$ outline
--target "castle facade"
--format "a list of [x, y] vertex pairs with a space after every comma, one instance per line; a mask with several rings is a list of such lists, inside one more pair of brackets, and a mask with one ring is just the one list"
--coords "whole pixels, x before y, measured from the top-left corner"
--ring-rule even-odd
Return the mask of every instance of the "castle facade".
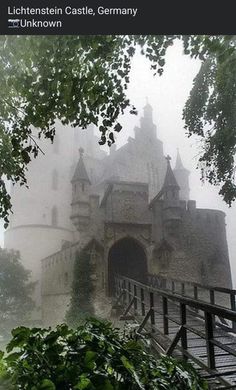
[[134, 129], [134, 138], [130, 137], [127, 143], [117, 150], [114, 144], [110, 149], [109, 156], [99, 149], [98, 140], [93, 134], [93, 129], [78, 132], [62, 127], [58, 129], [54, 144], [46, 146], [45, 155], [32, 162], [29, 172], [29, 190], [12, 188], [12, 200], [14, 211], [9, 228], [5, 235], [5, 247], [20, 250], [23, 264], [33, 271], [33, 279], [39, 281], [36, 293], [44, 324], [62, 322], [70, 300], [74, 261], [77, 255], [82, 249], [88, 251], [95, 270], [91, 276], [95, 284], [94, 302], [98, 312], [103, 310], [105, 299], [114, 293], [114, 273], [119, 273], [143, 282], [147, 280], [148, 273], [155, 273], [161, 276], [197, 282], [202, 284], [232, 287], [225, 224], [225, 215], [222, 211], [196, 208], [196, 200], [189, 200], [189, 171], [185, 169], [178, 152], [175, 167], [172, 171], [170, 156], [164, 157], [162, 142], [157, 138], [156, 129], [152, 116], [152, 107], [147, 103], [139, 126]]

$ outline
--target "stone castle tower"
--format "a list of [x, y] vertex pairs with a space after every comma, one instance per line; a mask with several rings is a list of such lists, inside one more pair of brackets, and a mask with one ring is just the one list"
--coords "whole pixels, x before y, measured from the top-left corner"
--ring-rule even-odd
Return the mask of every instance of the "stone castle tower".
[[[31, 163], [28, 178], [30, 190], [13, 188], [12, 199], [14, 211], [9, 228], [5, 235], [5, 247], [20, 250], [23, 264], [33, 271], [33, 279], [39, 281], [36, 293], [38, 303], [42, 308], [42, 317], [52, 323], [63, 319], [70, 294], [70, 290], [73, 277], [73, 264], [78, 252], [85, 248], [90, 252], [96, 265], [95, 279], [97, 306], [102, 300], [101, 295], [113, 294], [114, 273], [119, 272], [138, 279], [145, 278], [146, 272], [155, 272], [167, 277], [187, 278], [204, 283], [230, 286], [231, 280], [225, 229], [224, 213], [216, 210], [202, 210], [196, 208], [196, 202], [189, 199], [189, 172], [183, 165], [178, 151], [175, 169], [172, 170], [169, 157], [165, 159], [163, 151], [163, 144], [157, 137], [157, 130], [154, 123], [150, 104], [146, 104], [139, 126], [134, 129], [135, 138], [129, 137], [128, 142], [118, 149], [112, 145], [109, 155], [99, 149], [98, 140], [94, 135], [92, 127], [85, 131], [58, 126], [56, 139], [53, 145], [44, 142], [42, 146], [45, 154]], [[39, 298], [41, 289], [42, 303]]]

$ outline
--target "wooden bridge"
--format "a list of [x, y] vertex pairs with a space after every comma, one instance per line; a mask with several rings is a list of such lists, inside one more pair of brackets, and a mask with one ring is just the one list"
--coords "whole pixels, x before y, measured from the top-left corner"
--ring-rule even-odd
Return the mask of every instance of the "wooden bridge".
[[210, 389], [236, 389], [236, 309], [235, 300], [236, 290], [207, 286], [203, 286], [199, 284], [170, 279], [161, 278], [155, 275], [149, 275], [147, 285], [122, 276], [116, 276], [116, 302], [114, 306], [123, 310], [120, 320], [131, 320], [137, 322], [137, 332], [150, 337], [151, 345], [159, 352], [169, 355], [182, 356], [182, 358], [191, 362], [199, 372], [201, 376], [207, 378]]

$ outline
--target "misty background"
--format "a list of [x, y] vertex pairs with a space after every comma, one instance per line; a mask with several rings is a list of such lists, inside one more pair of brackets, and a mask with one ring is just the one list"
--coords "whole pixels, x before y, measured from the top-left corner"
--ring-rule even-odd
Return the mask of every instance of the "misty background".
[[[201, 143], [199, 138], [195, 137], [188, 138], [184, 129], [184, 123], [182, 119], [182, 111], [191, 89], [193, 80], [200, 67], [200, 61], [188, 57], [183, 55], [182, 43], [178, 42], [168, 49], [163, 76], [153, 76], [149, 61], [139, 54], [134, 57], [132, 61], [132, 70], [130, 76], [130, 85], [127, 94], [131, 101], [138, 111], [138, 116], [128, 114], [119, 119], [124, 128], [116, 137], [116, 143], [118, 148], [124, 144], [130, 136], [134, 136], [133, 128], [139, 124], [139, 120], [142, 114], [142, 110], [146, 102], [146, 96], [153, 109], [153, 120], [157, 127], [157, 136], [164, 144], [164, 151], [165, 155], [169, 154], [172, 158], [171, 164], [174, 169], [177, 150], [179, 148], [183, 164], [187, 169], [191, 171], [190, 180], [190, 198], [196, 200], [198, 208], [203, 208], [220, 209], [226, 213], [226, 226], [233, 282], [234, 286], [236, 285], [236, 263], [235, 259], [236, 251], [236, 239], [235, 235], [236, 221], [236, 202], [230, 208], [224, 203], [218, 193], [218, 188], [211, 186], [207, 183], [203, 184], [200, 180], [200, 170], [196, 169], [198, 156], [201, 150]], [[3, 221], [1, 221], [0, 230], [0, 245], [4, 246], [4, 234]], [[109, 147], [101, 147], [107, 151]], [[97, 131], [97, 135], [101, 134]]]

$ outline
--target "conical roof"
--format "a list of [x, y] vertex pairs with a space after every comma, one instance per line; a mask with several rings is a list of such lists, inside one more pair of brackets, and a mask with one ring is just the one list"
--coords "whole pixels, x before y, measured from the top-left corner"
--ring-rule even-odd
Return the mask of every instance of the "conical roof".
[[152, 208], [153, 204], [165, 194], [168, 190], [173, 189], [181, 190], [180, 189], [180, 188], [175, 177], [170, 164], [171, 157], [169, 155], [166, 157], [167, 163], [167, 168], [165, 177], [163, 185], [160, 191], [159, 192], [150, 203], [148, 208]]
[[182, 162], [181, 155], [180, 157], [179, 149], [177, 149], [176, 165], [175, 166], [174, 171], [178, 171], [179, 170], [184, 171], [189, 174], [190, 172], [189, 173], [188, 169], [185, 168]]
[[165, 177], [164, 182], [162, 189], [163, 190], [170, 187], [180, 188], [175, 177], [170, 164], [170, 160], [171, 160], [170, 156], [168, 156], [166, 157], [167, 163], [167, 168]]
[[81, 148], [79, 149], [80, 157], [74, 173], [72, 180], [72, 182], [77, 181], [82, 181], [90, 183], [90, 181], [84, 164], [83, 159], [83, 155], [84, 151], [83, 148]]
[[179, 151], [179, 149], [177, 149], [177, 153], [176, 162], [175, 169], [185, 169], [183, 165]]

